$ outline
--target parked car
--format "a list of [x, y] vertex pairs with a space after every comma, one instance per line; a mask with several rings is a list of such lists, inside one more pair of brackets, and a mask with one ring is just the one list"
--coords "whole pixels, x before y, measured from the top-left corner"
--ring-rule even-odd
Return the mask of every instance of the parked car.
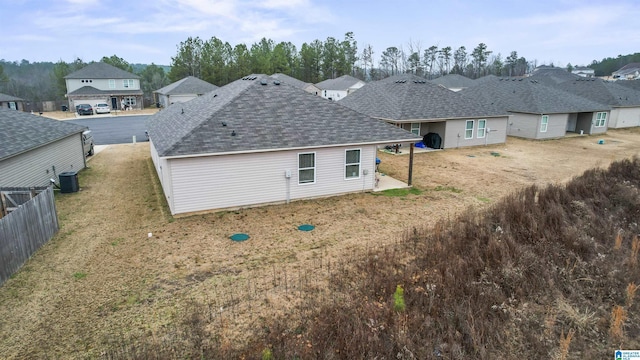
[[93, 139], [91, 130], [85, 130], [82, 134], [82, 139], [84, 152], [86, 156], [87, 155], [92, 156], [94, 153], [94, 141]]
[[80, 115], [93, 115], [93, 109], [91, 105], [87, 104], [80, 104], [76, 107], [77, 109], [77, 113]]
[[106, 103], [99, 103], [95, 105], [95, 113], [97, 114], [110, 113], [111, 110], [108, 104]]

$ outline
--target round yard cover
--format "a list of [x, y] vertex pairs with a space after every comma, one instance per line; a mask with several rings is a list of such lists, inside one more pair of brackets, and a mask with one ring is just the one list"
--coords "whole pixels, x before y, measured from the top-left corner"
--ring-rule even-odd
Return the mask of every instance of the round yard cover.
[[310, 231], [314, 230], [315, 227], [313, 225], [305, 224], [304, 225], [300, 225], [298, 228], [298, 230], [303, 231]]
[[234, 241], [244, 241], [250, 238], [248, 234], [241, 233], [238, 233], [230, 236], [230, 239]]

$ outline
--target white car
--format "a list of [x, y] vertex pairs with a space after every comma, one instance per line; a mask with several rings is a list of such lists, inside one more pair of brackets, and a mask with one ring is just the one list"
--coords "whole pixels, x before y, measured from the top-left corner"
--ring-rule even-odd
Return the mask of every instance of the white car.
[[110, 113], [111, 110], [110, 109], [109, 105], [106, 103], [99, 103], [95, 105], [94, 110], [96, 114], [106, 113]]

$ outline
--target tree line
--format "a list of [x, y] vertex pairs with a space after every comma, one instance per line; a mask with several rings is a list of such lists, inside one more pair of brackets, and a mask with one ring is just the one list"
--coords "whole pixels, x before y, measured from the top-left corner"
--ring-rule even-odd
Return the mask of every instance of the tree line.
[[[487, 75], [506, 76], [522, 76], [532, 71], [537, 65], [537, 60], [529, 61], [513, 50], [505, 57], [492, 51], [484, 42], [469, 50], [464, 46], [457, 47], [433, 45], [425, 48], [420, 42], [410, 41], [406, 44], [387, 47], [378, 55], [369, 43], [360, 50], [353, 32], [347, 32], [342, 39], [328, 37], [323, 41], [318, 39], [303, 43], [299, 49], [290, 42], [278, 42], [265, 38], [250, 45], [242, 44], [233, 45], [216, 37], [205, 40], [198, 37], [190, 37], [178, 44], [176, 54], [172, 57], [170, 66], [151, 64], [132, 64], [117, 55], [104, 56], [101, 61], [141, 76], [141, 87], [149, 104], [155, 90], [188, 76], [194, 76], [216, 85], [221, 86], [252, 73], [282, 73], [306, 82], [315, 83], [347, 74], [366, 81], [372, 81], [403, 73], [409, 73], [431, 79], [448, 74], [459, 74], [474, 79]], [[78, 58], [69, 63], [61, 60], [57, 62], [30, 62], [26, 60], [10, 62], [0, 59], [0, 92], [34, 101], [64, 100], [66, 92], [65, 76], [87, 65], [82, 59]], [[606, 58], [599, 62], [594, 60], [589, 66], [595, 70], [596, 76], [610, 75], [614, 71], [631, 62], [640, 62], [640, 53], [613, 58]], [[569, 63], [567, 69], [573, 68]]]

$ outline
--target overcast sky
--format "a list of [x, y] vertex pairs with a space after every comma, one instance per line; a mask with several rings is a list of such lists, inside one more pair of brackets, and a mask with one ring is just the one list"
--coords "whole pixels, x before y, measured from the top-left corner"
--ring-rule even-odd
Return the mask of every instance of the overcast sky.
[[510, 0], [401, 0], [397, 1], [357, 0], [134, 0], [127, 1], [86, 0], [0, 0], [0, 32], [2, 39], [0, 58], [9, 61], [73, 61], [77, 56], [86, 62], [99, 60], [104, 56], [116, 55], [131, 63], [153, 63], [169, 66], [177, 51], [177, 45], [191, 36], [208, 39], [214, 36], [233, 45], [244, 43], [248, 46], [264, 37], [276, 41], [290, 41], [299, 49], [302, 43], [329, 37], [342, 39], [349, 30], [355, 34], [359, 54], [366, 44], [372, 45], [376, 59], [390, 45], [407, 50], [409, 41], [423, 50], [431, 46], [459, 48], [464, 45], [469, 53], [482, 41], [494, 55], [500, 53], [503, 59], [513, 51], [529, 60], [537, 60], [538, 64], [571, 65], [587, 65], [595, 60], [640, 52], [640, 0], [634, 0]]

